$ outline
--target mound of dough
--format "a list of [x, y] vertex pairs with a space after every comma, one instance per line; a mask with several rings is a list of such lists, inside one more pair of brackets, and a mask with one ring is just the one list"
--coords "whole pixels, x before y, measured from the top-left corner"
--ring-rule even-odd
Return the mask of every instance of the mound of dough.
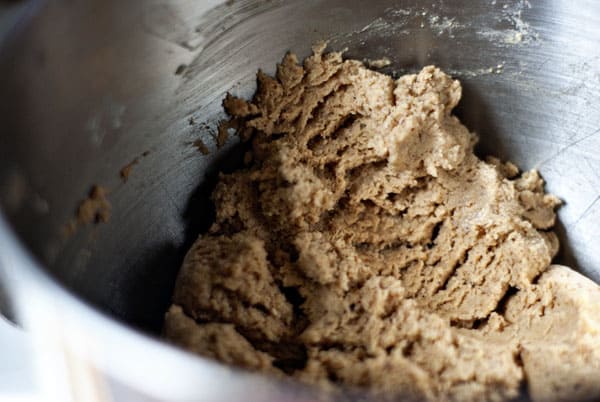
[[499, 401], [514, 398], [526, 387], [535, 401], [563, 400], [600, 391], [596, 378], [600, 372], [599, 287], [565, 267], [549, 267], [559, 245], [552, 229], [559, 200], [543, 191], [543, 182], [536, 171], [520, 172], [515, 165], [492, 158], [481, 160], [472, 153], [477, 139], [451, 113], [461, 98], [461, 84], [433, 66], [396, 80], [368, 69], [361, 63], [318, 48], [300, 65], [293, 54], [285, 55], [274, 78], [258, 72], [258, 89], [251, 103], [228, 95], [223, 104], [243, 139], [252, 142], [245, 169], [222, 175], [212, 196], [217, 218], [207, 234], [202, 234], [188, 253], [177, 281], [172, 305], [165, 322], [165, 337], [191, 351], [235, 365], [294, 378], [333, 389], [364, 388], [382, 398], [408, 397], [456, 401]]

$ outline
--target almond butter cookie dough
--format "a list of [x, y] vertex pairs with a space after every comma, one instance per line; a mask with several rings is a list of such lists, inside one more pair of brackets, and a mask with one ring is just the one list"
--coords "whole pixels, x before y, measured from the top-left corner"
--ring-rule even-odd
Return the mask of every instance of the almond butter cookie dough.
[[521, 172], [514, 164], [493, 158], [481, 160], [472, 152], [477, 139], [451, 112], [461, 98], [461, 84], [433, 66], [395, 80], [319, 47], [301, 65], [292, 53], [285, 56], [274, 79], [259, 71], [257, 92], [250, 102], [228, 95], [223, 104], [243, 139], [252, 142], [246, 168], [221, 176], [213, 195], [217, 218], [208, 232], [200, 236], [186, 256], [176, 284], [172, 308], [166, 313], [165, 338], [194, 352], [234, 365], [329, 387], [364, 388], [382, 398], [411, 397], [428, 400], [471, 401], [499, 401], [512, 399], [525, 389], [535, 401], [570, 400], [600, 392], [600, 320], [600, 288], [568, 268], [550, 265], [560, 245], [552, 230], [559, 199], [544, 192], [542, 179], [536, 171]]

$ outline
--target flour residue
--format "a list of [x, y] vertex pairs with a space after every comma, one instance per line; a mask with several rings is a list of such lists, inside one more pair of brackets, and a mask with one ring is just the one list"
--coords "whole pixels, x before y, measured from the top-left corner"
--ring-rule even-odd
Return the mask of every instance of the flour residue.
[[379, 69], [384, 68], [391, 65], [392, 61], [387, 57], [382, 57], [384, 58], [374, 59], [366, 59], [365, 58], [364, 63], [368, 68], [375, 69]]
[[451, 38], [455, 38], [455, 31], [459, 29], [464, 29], [466, 26], [463, 24], [459, 23], [455, 17], [441, 16], [434, 14], [429, 14], [427, 21], [429, 28], [438, 36], [447, 35]]
[[484, 75], [501, 74], [504, 72], [504, 63], [501, 63], [493, 66], [471, 69], [457, 69], [447, 68], [445, 69], [447, 73], [455, 77], [466, 78], [472, 78], [482, 76]]
[[488, 27], [484, 27], [476, 32], [478, 35], [485, 38], [496, 41], [500, 44], [511, 45], [515, 45], [532, 42], [539, 39], [539, 35], [531, 26], [528, 22], [523, 19], [523, 11], [532, 7], [528, 0], [521, 0], [512, 5], [504, 4], [501, 10], [500, 17], [496, 19], [499, 23], [508, 24], [511, 28], [503, 29], [499, 29]]
[[370, 33], [385, 34], [385, 36], [414, 33], [416, 28], [429, 30], [436, 36], [446, 35], [452, 39], [460, 35], [466, 36], [472, 34], [473, 29], [478, 38], [495, 42], [500, 45], [515, 45], [528, 43], [539, 39], [539, 35], [523, 17], [524, 10], [531, 9], [533, 5], [527, 0], [520, 0], [516, 2], [500, 4], [494, 1], [490, 4], [494, 9], [490, 14], [469, 16], [451, 15], [443, 10], [443, 6], [439, 9], [427, 9], [415, 7], [398, 9], [394, 8], [386, 9], [383, 16], [375, 19], [357, 31], [347, 34], [351, 36], [357, 34]]
[[[429, 8], [417, 7], [396, 8], [392, 7], [386, 9], [383, 14], [364, 25], [360, 29], [331, 37], [329, 43], [342, 47], [359, 39], [358, 43], [364, 45], [369, 41], [374, 41], [378, 46], [380, 39], [394, 41], [411, 37], [420, 42], [424, 40], [434, 43], [437, 39], [446, 46], [452, 46], [453, 41], [460, 42], [468, 41], [474, 46], [501, 48], [512, 46], [520, 47], [530, 45], [540, 40], [540, 36], [527, 20], [525, 15], [532, 5], [528, 0], [520, 0], [512, 2], [493, 0], [488, 4], [489, 12], [482, 13], [467, 9], [464, 13], [456, 13], [442, 3]], [[446, 71], [454, 76], [467, 78], [506, 73], [504, 61], [488, 60], [487, 62], [458, 69], [446, 67]], [[436, 61], [426, 49], [417, 43], [424, 50], [418, 64], [432, 63]], [[389, 65], [385, 62], [382, 66], [370, 63], [370, 58], [364, 58], [365, 64], [373, 68], [380, 68]], [[518, 74], [519, 66], [512, 66], [509, 73]], [[398, 73], [415, 72], [397, 70], [394, 74]], [[384, 52], [391, 54], [391, 46], [388, 52], [384, 47]]]

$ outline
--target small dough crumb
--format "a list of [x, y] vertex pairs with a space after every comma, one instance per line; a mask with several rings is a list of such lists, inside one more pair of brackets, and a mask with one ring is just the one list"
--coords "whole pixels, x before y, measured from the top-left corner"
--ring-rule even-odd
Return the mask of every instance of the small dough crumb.
[[197, 148], [196, 149], [204, 155], [208, 155], [210, 152], [210, 150], [209, 149], [201, 139], [198, 139], [193, 142], [193, 146]]
[[106, 191], [103, 186], [94, 185], [91, 190], [88, 198], [81, 202], [78, 208], [77, 215], [77, 220], [79, 224], [100, 223], [106, 223], [110, 219], [111, 209], [111, 205], [106, 197]]
[[135, 159], [126, 165], [121, 169], [119, 173], [121, 178], [124, 183], [127, 182], [132, 171], [134, 166], [138, 163], [139, 163], [139, 158], [135, 158]]
[[379, 398], [413, 397], [433, 401], [503, 401], [518, 397], [522, 389], [528, 389], [533, 401], [554, 401], [599, 395], [600, 387], [594, 380], [600, 373], [600, 288], [566, 267], [550, 266], [560, 244], [552, 229], [560, 199], [544, 192], [544, 182], [536, 170], [521, 172], [516, 165], [491, 157], [481, 161], [472, 150], [478, 139], [451, 113], [461, 98], [461, 84], [432, 65], [397, 80], [366, 68], [360, 61], [342, 59], [341, 53], [324, 53], [321, 45], [301, 65], [294, 54], [287, 54], [278, 66], [276, 78], [258, 72], [258, 89], [251, 102], [228, 95], [223, 104], [243, 140], [252, 142], [245, 168], [221, 176], [212, 196], [217, 215], [210, 230], [200, 236], [186, 256], [176, 284], [173, 304], [165, 319], [165, 338], [194, 352], [233, 365], [334, 388], [361, 388]]
[[78, 227], [88, 225], [93, 223], [95, 224], [108, 222], [110, 218], [112, 207], [106, 196], [107, 192], [104, 187], [95, 184], [91, 189], [87, 198], [80, 202], [74, 219], [71, 219], [62, 229], [63, 236], [68, 237], [72, 235], [77, 231]]
[[119, 174], [123, 182], [126, 183], [128, 180], [132, 172], [134, 167], [144, 158], [150, 154], [150, 151], [144, 151], [142, 154], [136, 157], [132, 160], [119, 171]]

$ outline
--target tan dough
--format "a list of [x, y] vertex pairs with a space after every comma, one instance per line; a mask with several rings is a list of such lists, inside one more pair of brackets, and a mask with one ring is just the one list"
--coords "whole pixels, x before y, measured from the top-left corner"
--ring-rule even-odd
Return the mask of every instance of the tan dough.
[[461, 97], [461, 84], [433, 66], [425, 67], [420, 73], [393, 80], [337, 53], [324, 54], [322, 46], [301, 65], [291, 53], [279, 64], [276, 78], [258, 73], [258, 90], [251, 103], [228, 95], [223, 104], [244, 139], [253, 141], [248, 168], [221, 177], [212, 197], [218, 214], [209, 232], [200, 236], [185, 259], [165, 325], [167, 339], [200, 354], [243, 367], [293, 376], [303, 381], [331, 386], [362, 387], [382, 397], [413, 396], [429, 400], [500, 401], [516, 397], [525, 384], [536, 401], [559, 400], [600, 390], [593, 380], [598, 374], [599, 288], [566, 268], [548, 268], [559, 246], [552, 230], [559, 199], [543, 192], [543, 182], [536, 171], [520, 173], [515, 165], [490, 158], [483, 162], [472, 153], [477, 139], [451, 113]]

